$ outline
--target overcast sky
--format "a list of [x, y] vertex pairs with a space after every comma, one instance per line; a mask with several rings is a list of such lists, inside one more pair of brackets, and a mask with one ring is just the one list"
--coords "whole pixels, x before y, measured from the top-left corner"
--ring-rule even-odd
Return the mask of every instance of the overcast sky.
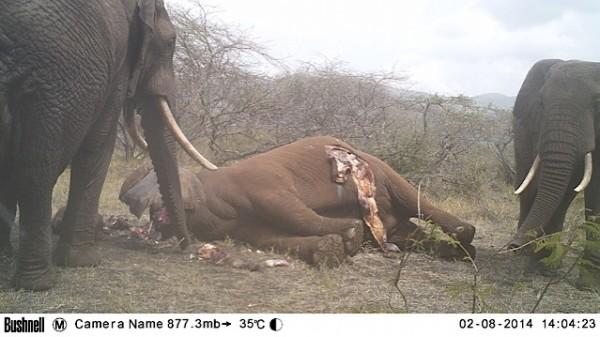
[[[526, 73], [535, 61], [545, 58], [577, 59], [600, 61], [600, 0], [562, 1], [548, 0], [283, 0], [205, 0], [201, 2], [210, 6], [213, 19], [241, 28], [269, 49], [272, 55], [285, 59], [291, 64], [296, 60], [319, 62], [333, 60], [345, 62], [347, 68], [359, 71], [401, 71], [410, 76], [414, 89], [435, 93], [475, 95], [490, 92], [516, 95]], [[186, 0], [166, 0], [172, 4]]]

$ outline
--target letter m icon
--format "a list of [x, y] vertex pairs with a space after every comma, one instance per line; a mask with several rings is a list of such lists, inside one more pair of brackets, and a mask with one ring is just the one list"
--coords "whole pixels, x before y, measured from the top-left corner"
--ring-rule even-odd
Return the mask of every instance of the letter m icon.
[[67, 326], [67, 322], [65, 319], [61, 318], [57, 318], [53, 321], [52, 325], [53, 329], [58, 332], [62, 332], [66, 330]]

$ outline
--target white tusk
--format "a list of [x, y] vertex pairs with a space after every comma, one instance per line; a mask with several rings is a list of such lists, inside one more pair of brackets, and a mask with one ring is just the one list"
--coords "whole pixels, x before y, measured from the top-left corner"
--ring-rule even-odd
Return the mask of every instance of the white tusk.
[[129, 135], [137, 146], [138, 146], [144, 151], [148, 150], [147, 149], [147, 143], [141, 136], [138, 131], [137, 126], [135, 122], [135, 117], [132, 115], [129, 119], [127, 127], [127, 130]]
[[583, 177], [581, 181], [577, 187], [574, 188], [575, 192], [579, 192], [583, 191], [587, 187], [591, 180], [592, 174], [592, 156], [591, 152], [587, 152], [585, 156], [584, 161], [584, 172]]
[[520, 194], [526, 189], [533, 179], [538, 168], [540, 163], [540, 158], [539, 153], [535, 158], [533, 163], [529, 171], [524, 180], [514, 193], [514, 194], [518, 195]]
[[169, 129], [177, 141], [188, 154], [195, 160], [205, 167], [210, 170], [217, 170], [217, 166], [213, 164], [200, 154], [191, 143], [185, 136], [182, 131], [177, 124], [168, 104], [164, 98], [159, 98], [162, 113], [166, 123]]

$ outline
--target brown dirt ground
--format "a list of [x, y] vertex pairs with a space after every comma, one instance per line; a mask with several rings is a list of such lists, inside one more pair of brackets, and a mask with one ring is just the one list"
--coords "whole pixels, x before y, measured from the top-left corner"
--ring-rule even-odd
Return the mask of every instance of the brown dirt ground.
[[[318, 269], [291, 258], [292, 265], [255, 272], [189, 259], [188, 255], [172, 249], [151, 249], [121, 237], [99, 242], [99, 250], [104, 257], [104, 263], [96, 268], [58, 269], [59, 285], [51, 291], [39, 293], [9, 290], [9, 276], [13, 267], [9, 261], [0, 262], [0, 312], [278, 312], [470, 312], [472, 305], [471, 283], [473, 278], [473, 269], [469, 263], [443, 261], [421, 253], [411, 254], [398, 284], [407, 300], [406, 308], [400, 293], [392, 286], [399, 268], [399, 258], [385, 258], [377, 251], [367, 248], [341, 267], [333, 269]], [[535, 302], [536, 295], [550, 278], [522, 273], [526, 263], [525, 257], [498, 252], [499, 247], [492, 245], [479, 235], [475, 241], [479, 249], [476, 262], [480, 270], [479, 293], [483, 302], [477, 310], [488, 312], [529, 312]], [[538, 312], [600, 312], [599, 295], [579, 291], [567, 283], [563, 282], [553, 286], [545, 297]], [[256, 261], [285, 256], [257, 251], [238, 243], [222, 242], [219, 244], [228, 248], [243, 259]]]
[[[105, 259], [99, 267], [74, 269], [58, 268], [59, 285], [47, 292], [13, 291], [8, 285], [14, 266], [11, 261], [0, 261], [0, 312], [203, 312], [220, 313], [239, 312], [320, 313], [324, 312], [373, 313], [385, 312], [442, 313], [471, 312], [473, 269], [469, 263], [444, 261], [422, 253], [412, 253], [401, 273], [398, 285], [407, 301], [406, 305], [394, 285], [400, 262], [400, 255], [388, 259], [376, 250], [366, 248], [341, 267], [332, 269], [318, 269], [292, 258], [266, 252], [259, 252], [240, 243], [223, 242], [219, 244], [246, 260], [261, 261], [270, 258], [289, 258], [291, 266], [254, 271], [214, 265], [204, 261], [190, 260], [189, 255], [173, 249], [151, 249], [120, 237], [99, 241], [98, 249]], [[516, 223], [516, 201], [507, 189], [496, 194], [503, 196], [495, 199], [481, 198], [476, 205], [460, 199], [438, 200], [440, 206], [476, 224], [478, 228], [474, 243], [478, 250], [476, 262], [479, 272], [477, 312], [516, 313], [530, 312], [538, 293], [550, 279], [544, 276], [525, 273], [526, 257], [502, 252], [502, 245], [508, 241]], [[577, 290], [571, 284], [576, 277], [575, 273], [565, 281], [552, 286], [542, 300], [537, 312], [600, 312], [600, 295]], [[117, 192], [120, 181], [109, 181], [103, 196], [102, 213], [107, 214], [124, 214], [124, 208], [106, 195]], [[122, 173], [118, 170], [112, 174], [123, 177]]]

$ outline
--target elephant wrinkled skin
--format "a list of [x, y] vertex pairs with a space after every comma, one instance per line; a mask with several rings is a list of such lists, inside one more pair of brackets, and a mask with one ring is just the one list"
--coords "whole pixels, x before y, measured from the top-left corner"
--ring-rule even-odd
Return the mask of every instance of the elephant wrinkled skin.
[[9, 234], [18, 206], [20, 218], [20, 240], [13, 280], [16, 288], [44, 290], [52, 286], [55, 278], [52, 265], [50, 220], [52, 190], [60, 174], [70, 165], [71, 173], [69, 196], [60, 237], [54, 255], [55, 264], [67, 266], [91, 266], [97, 264], [99, 259], [94, 248], [94, 228], [97, 221], [99, 196], [105, 179], [117, 132], [117, 122], [122, 110], [130, 124], [136, 111], [140, 112], [151, 158], [157, 173], [160, 190], [170, 217], [183, 236], [188, 238], [181, 195], [177, 164], [173, 146], [175, 140], [182, 143], [181, 138], [167, 130], [178, 130], [169, 120], [171, 107], [175, 106], [175, 78], [172, 59], [175, 46], [175, 31], [161, 0], [2, 0], [0, 7], [0, 255], [13, 255]]
[[[586, 219], [594, 222], [600, 214], [600, 149], [596, 148], [600, 133], [600, 63], [580, 61], [564, 61], [556, 59], [538, 61], [528, 73], [518, 94], [513, 113], [513, 122], [516, 168], [515, 186], [519, 186], [516, 192], [520, 197], [520, 211], [517, 232], [509, 243], [509, 248], [519, 248], [531, 240], [544, 234], [552, 234], [562, 230], [567, 209], [578, 192], [585, 190]], [[581, 270], [580, 286], [600, 289], [600, 252], [593, 250], [594, 244], [586, 248], [584, 257], [590, 262], [589, 266]], [[600, 238], [589, 231], [586, 239], [598, 242]], [[549, 252], [542, 252], [533, 256], [534, 264]]]
[[[364, 240], [371, 237], [367, 227], [363, 228], [356, 186], [350, 178], [342, 184], [336, 182], [337, 172], [332, 172], [332, 163], [326, 152], [326, 146], [340, 146], [351, 151], [367, 162], [374, 174], [376, 187], [375, 198], [388, 240], [404, 250], [417, 241], [438, 251], [442, 256], [463, 257], [464, 251], [441, 241], [430, 241], [409, 218], [417, 216], [418, 208], [417, 191], [404, 179], [378, 158], [354, 149], [350, 145], [331, 137], [313, 137], [303, 139], [242, 161], [214, 172], [204, 171], [196, 174], [184, 169], [180, 170], [188, 226], [198, 239], [209, 241], [228, 237], [264, 248], [274, 247], [278, 251], [293, 251], [302, 259], [314, 264], [338, 265], [348, 255], [354, 255]], [[139, 217], [148, 207], [155, 227], [168, 239], [176, 230], [165, 216], [157, 193], [155, 177], [150, 169], [142, 167], [134, 171], [123, 183], [119, 199], [130, 207], [130, 211]], [[475, 231], [473, 226], [438, 208], [422, 198], [419, 206], [424, 218], [432, 221], [458, 240], [474, 258], [475, 250], [471, 244]]]

